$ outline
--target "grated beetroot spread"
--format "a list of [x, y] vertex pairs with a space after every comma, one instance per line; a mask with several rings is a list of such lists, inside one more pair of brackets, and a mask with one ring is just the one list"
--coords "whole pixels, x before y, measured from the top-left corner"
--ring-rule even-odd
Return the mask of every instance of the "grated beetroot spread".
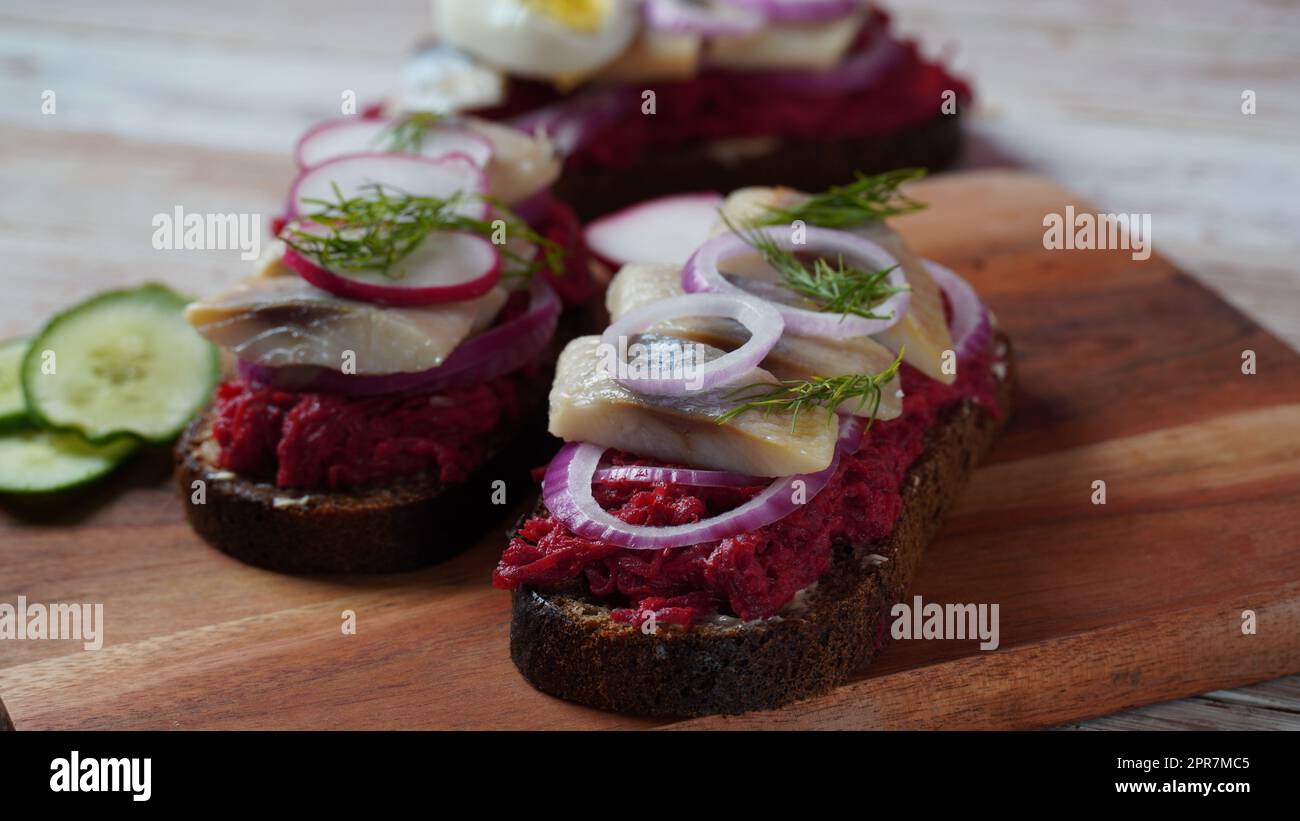
[[[833, 542], [867, 543], [888, 537], [902, 509], [900, 482], [923, 450], [926, 435], [944, 408], [969, 396], [996, 415], [1000, 414], [992, 353], [964, 364], [953, 386], [942, 385], [904, 364], [901, 373], [905, 396], [902, 416], [873, 424], [859, 453], [844, 458], [829, 484], [805, 506], [777, 522], [738, 536], [693, 546], [655, 550], [629, 550], [577, 536], [547, 514], [527, 519], [504, 553], [494, 574], [494, 586], [511, 590], [523, 584], [547, 590], [583, 578], [595, 597], [629, 605], [611, 612], [614, 620], [638, 625], [653, 612], [658, 623], [688, 625], [717, 610], [747, 620], [773, 616], [802, 589], [818, 579], [831, 566]], [[685, 487], [667, 483], [616, 482], [595, 487], [595, 496], [604, 508], [628, 524], [667, 525], [691, 523], [736, 506], [757, 494], [762, 488], [722, 489]], [[615, 464], [656, 464], [627, 454], [611, 453]]]
[[564, 271], [558, 274], [548, 268], [544, 272], [547, 280], [566, 304], [580, 305], [592, 299], [601, 288], [592, 275], [580, 220], [571, 207], [553, 197], [547, 197], [545, 210], [533, 228], [564, 250]]
[[[225, 382], [219, 387], [214, 404], [213, 435], [221, 450], [217, 465], [245, 477], [274, 482], [277, 486], [321, 490], [342, 490], [387, 484], [398, 478], [428, 473], [449, 484], [463, 481], [481, 465], [496, 431], [521, 419], [528, 392], [535, 392], [534, 365], [489, 381], [457, 387], [438, 394], [354, 397], [317, 393], [290, 393], [239, 380]], [[565, 249], [565, 270], [562, 275], [545, 274], [565, 302], [576, 305], [591, 298], [597, 287], [591, 276], [579, 221], [569, 207], [552, 198], [534, 228]], [[525, 309], [527, 297], [518, 292], [502, 310], [495, 322], [509, 321]]]
[[462, 482], [484, 461], [494, 430], [521, 417], [524, 374], [517, 372], [490, 381], [454, 388], [435, 395], [393, 396], [358, 398], [316, 393], [288, 393], [241, 381], [224, 382], [217, 391], [213, 434], [221, 449], [219, 466], [248, 478], [272, 480], [280, 487], [339, 490], [389, 483], [395, 478], [435, 472], [442, 483]]
[[[950, 75], [943, 66], [925, 61], [913, 42], [901, 42], [901, 58], [877, 83], [853, 93], [772, 93], [761, 86], [762, 79], [742, 71], [706, 70], [687, 80], [648, 82], [629, 88], [627, 113], [601, 129], [597, 135], [569, 158], [568, 168], [623, 168], [637, 164], [655, 152], [700, 141], [770, 136], [821, 141], [889, 134], [939, 116], [944, 92], [952, 89], [963, 102], [972, 96], [968, 84]], [[502, 106], [477, 113], [489, 118], [505, 119], [555, 103], [563, 98], [549, 84], [512, 79], [508, 98]], [[876, 9], [850, 54], [890, 24], [887, 14]], [[656, 92], [656, 110], [653, 117], [640, 114], [641, 94], [648, 87]]]

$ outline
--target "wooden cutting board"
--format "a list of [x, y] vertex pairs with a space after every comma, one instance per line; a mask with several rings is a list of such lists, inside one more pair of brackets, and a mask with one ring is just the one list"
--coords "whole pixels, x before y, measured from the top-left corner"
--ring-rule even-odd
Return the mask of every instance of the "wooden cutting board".
[[[977, 472], [940, 538], [929, 548], [911, 592], [929, 602], [999, 604], [1001, 647], [984, 653], [971, 641], [895, 641], [867, 672], [829, 696], [775, 711], [673, 726], [892, 728], [1041, 727], [1300, 671], [1300, 356], [1159, 257], [1134, 262], [1127, 251], [1046, 251], [1042, 242], [1044, 214], [1089, 207], [1048, 181], [1023, 173], [985, 172], [935, 177], [916, 190], [932, 207], [899, 223], [919, 251], [969, 276], [1016, 343], [1022, 382], [1018, 413], [987, 465]], [[509, 596], [488, 585], [503, 529], [448, 564], [408, 575], [382, 578], [299, 579], [248, 568], [203, 545], [189, 530], [170, 484], [165, 453], [141, 460], [72, 509], [0, 513], [0, 602], [103, 602], [106, 624], [104, 649], [84, 652], [76, 641], [0, 641], [0, 693], [17, 728], [595, 728], [652, 726], [651, 722], [574, 706], [534, 692], [514, 671], [508, 656]], [[341, 635], [342, 611], [356, 612], [357, 635]], [[1241, 373], [1244, 350], [1255, 351], [1257, 374]], [[1106, 505], [1091, 502], [1096, 480], [1106, 482]], [[1257, 630], [1243, 635], [1243, 611], [1254, 611]]]

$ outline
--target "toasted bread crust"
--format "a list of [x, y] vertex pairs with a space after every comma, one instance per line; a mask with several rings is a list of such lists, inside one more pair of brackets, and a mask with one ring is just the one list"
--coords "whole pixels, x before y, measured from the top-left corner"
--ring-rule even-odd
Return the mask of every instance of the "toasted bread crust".
[[701, 624], [686, 630], [662, 628], [653, 636], [611, 620], [606, 607], [577, 591], [551, 592], [522, 588], [513, 593], [511, 656], [521, 672], [538, 690], [594, 707], [649, 716], [678, 717], [767, 709], [828, 692], [870, 661], [887, 639], [890, 608], [904, 597], [926, 544], [935, 536], [949, 507], [1011, 414], [1015, 376], [1009, 347], [1006, 377], [1001, 381], [999, 401], [1004, 413], [999, 421], [969, 400], [949, 408], [928, 435], [925, 451], [909, 470], [902, 484], [903, 510], [889, 539], [866, 545], [836, 544], [833, 564], [800, 608], [787, 607], [779, 617], [749, 624]]
[[[219, 449], [211, 436], [211, 409], [193, 421], [174, 448], [174, 474], [192, 527], [209, 543], [241, 561], [275, 571], [297, 574], [379, 574], [405, 571], [444, 561], [476, 543], [486, 532], [502, 523], [502, 517], [514, 501], [533, 491], [532, 469], [549, 461], [559, 444], [547, 434], [545, 409], [556, 358], [568, 340], [603, 325], [605, 318], [599, 299], [563, 311], [556, 333], [521, 392], [527, 403], [519, 420], [501, 426], [488, 444], [485, 463], [464, 483], [444, 484], [430, 476], [409, 477], [381, 487], [344, 492], [282, 490], [270, 484], [230, 475], [215, 464]], [[195, 481], [203, 481], [205, 504], [194, 504]], [[506, 483], [505, 504], [496, 503], [500, 498], [498, 480]]]
[[853, 180], [855, 172], [878, 173], [904, 167], [921, 167], [938, 170], [952, 164], [961, 150], [960, 114], [939, 115], [910, 128], [882, 136], [821, 141], [783, 141], [767, 150], [759, 150], [723, 160], [715, 148], [703, 143], [655, 152], [653, 156], [625, 168], [607, 169], [587, 168], [567, 171], [555, 186], [556, 195], [573, 206], [584, 222], [645, 200], [686, 191], [714, 190], [726, 193], [750, 185], [780, 185], [806, 191], [818, 191]]
[[[301, 574], [372, 574], [400, 572], [445, 560], [472, 544], [500, 519], [504, 506], [492, 503], [496, 480], [506, 481], [506, 500], [529, 491], [529, 470], [547, 459], [545, 430], [538, 423], [541, 417], [533, 408], [525, 425], [503, 429], [488, 448], [492, 455], [468, 481], [447, 486], [431, 476], [411, 477], [380, 487], [340, 492], [282, 490], [269, 483], [229, 475], [212, 462], [211, 411], [193, 421], [177, 445], [175, 474], [191, 526], [213, 546], [246, 563], [281, 572]], [[194, 495], [197, 481], [204, 482], [204, 502], [196, 505]]]

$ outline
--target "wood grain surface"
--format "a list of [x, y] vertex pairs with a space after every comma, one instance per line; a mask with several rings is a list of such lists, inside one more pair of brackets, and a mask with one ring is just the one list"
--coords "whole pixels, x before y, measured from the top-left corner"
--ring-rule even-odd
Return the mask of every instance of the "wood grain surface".
[[[970, 276], [1017, 344], [1022, 382], [1021, 411], [924, 559], [912, 592], [934, 602], [999, 604], [1002, 648], [987, 654], [970, 642], [906, 641], [894, 643], [862, 678], [830, 696], [777, 712], [691, 723], [687, 726], [872, 727], [1040, 727], [1300, 671], [1300, 443], [1286, 433], [1300, 425], [1300, 357], [1158, 257], [1140, 263], [1117, 251], [1046, 251], [1041, 242], [1043, 214], [1088, 205], [1040, 177], [1014, 172], [980, 172], [935, 178], [917, 190], [933, 207], [898, 224], [920, 250]], [[512, 669], [507, 652], [508, 596], [487, 584], [502, 538], [490, 538], [446, 565], [404, 576], [375, 579], [296, 579], [247, 568], [206, 547], [190, 533], [166, 480], [166, 454], [156, 454], [73, 510], [2, 514], [6, 567], [0, 601], [103, 602], [107, 627], [104, 649], [88, 653], [72, 642], [0, 642], [0, 691], [18, 727], [476, 727], [581, 728], [647, 726], [641, 720], [576, 707], [533, 692]], [[1241, 374], [1241, 350], [1257, 352], [1259, 374]], [[1092, 481], [1108, 482], [1107, 505], [1091, 504]], [[357, 613], [358, 635], [341, 635], [341, 613]], [[1257, 612], [1258, 633], [1242, 635], [1242, 611]]]

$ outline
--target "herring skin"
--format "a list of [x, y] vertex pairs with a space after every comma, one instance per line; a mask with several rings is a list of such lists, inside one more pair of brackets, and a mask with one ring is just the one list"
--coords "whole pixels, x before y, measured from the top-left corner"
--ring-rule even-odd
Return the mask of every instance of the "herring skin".
[[769, 709], [827, 693], [864, 668], [889, 642], [890, 607], [904, 598], [926, 545], [934, 538], [965, 482], [1010, 419], [1016, 390], [1014, 357], [1007, 338], [999, 333], [997, 343], [1007, 346], [1005, 375], [999, 389], [1000, 420], [968, 399], [947, 409], [926, 436], [925, 451], [910, 468], [900, 487], [904, 508], [889, 538], [869, 544], [835, 544], [833, 563], [802, 608], [787, 607], [780, 617], [752, 623], [703, 623], [686, 630], [668, 627], [648, 636], [635, 626], [612, 621], [609, 604], [590, 595], [584, 582], [549, 591], [524, 586], [512, 592], [511, 658], [525, 679], [542, 692], [591, 707], [651, 717], [678, 718]]
[[[554, 385], [550, 394], [550, 433], [566, 441], [581, 441], [653, 457], [674, 463], [757, 476], [788, 476], [823, 471], [831, 462], [838, 432], [838, 420], [821, 413], [803, 413], [796, 419], [788, 412], [748, 412], [723, 425], [716, 420], [736, 403], [726, 398], [736, 387], [696, 391], [678, 397], [638, 395], [622, 385], [600, 367], [599, 336], [575, 338], [560, 356]], [[748, 379], [738, 380], [736, 385], [775, 381], [771, 374], [756, 367]]]
[[186, 310], [186, 320], [205, 338], [246, 361], [270, 367], [305, 366], [339, 369], [350, 350], [359, 374], [374, 375], [421, 372], [439, 366], [463, 340], [487, 327], [508, 299], [504, 288], [497, 287], [480, 297], [466, 301], [411, 308], [396, 308], [341, 298], [313, 286], [296, 275], [261, 275], [248, 279], [226, 291], [190, 305]]
[[[838, 339], [804, 336], [787, 330], [760, 365], [780, 380], [808, 380], [822, 377], [855, 374], [874, 374], [888, 369], [893, 364], [894, 354], [870, 337]], [[679, 268], [666, 265], [631, 264], [623, 267], [610, 283], [606, 296], [606, 305], [612, 320], [640, 306], [683, 293]], [[736, 349], [749, 337], [745, 329], [733, 320], [717, 318], [686, 318], [657, 326], [653, 330], [726, 350]], [[883, 420], [897, 417], [902, 411], [902, 401], [899, 395], [900, 382], [897, 376], [882, 388], [880, 407], [875, 417]], [[855, 408], [845, 404], [846, 409], [856, 409], [859, 415], [870, 414], [870, 408]]]

